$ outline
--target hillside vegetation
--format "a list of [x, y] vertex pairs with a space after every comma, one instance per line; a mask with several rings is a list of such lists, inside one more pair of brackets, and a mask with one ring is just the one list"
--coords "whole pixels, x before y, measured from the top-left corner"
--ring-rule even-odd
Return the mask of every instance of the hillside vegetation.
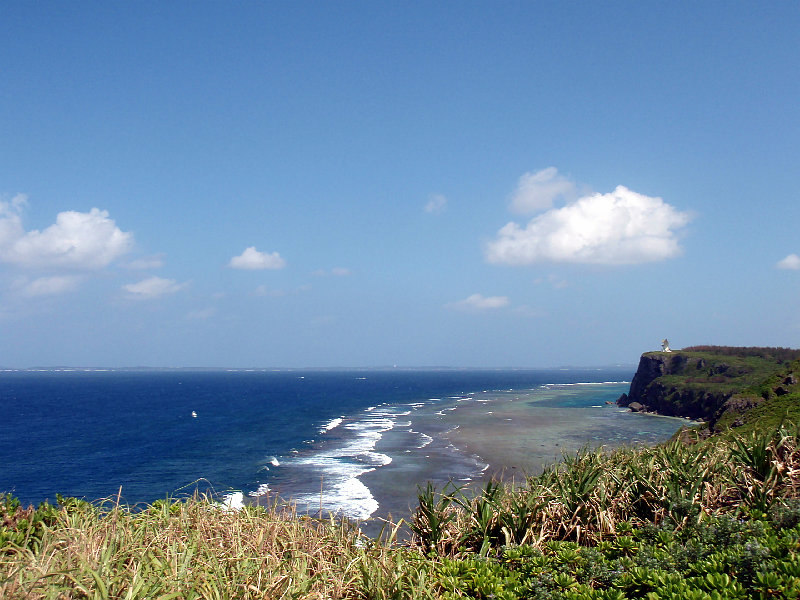
[[[710, 346], [695, 346], [671, 353], [651, 352], [643, 354], [629, 393], [622, 396], [617, 402], [623, 406], [630, 406], [635, 410], [651, 411], [661, 414], [700, 419], [708, 423], [708, 433], [725, 431], [731, 427], [741, 425], [753, 418], [745, 415], [765, 402], [771, 402], [757, 414], [776, 413], [778, 404], [774, 402], [778, 398], [797, 395], [800, 391], [800, 351], [782, 348], [737, 348]], [[796, 403], [783, 401], [783, 413], [786, 409], [795, 417]]]
[[[0, 598], [227, 598], [500, 599], [534, 598], [567, 600], [800, 598], [800, 429], [800, 390], [792, 379], [800, 370], [800, 359], [690, 350], [681, 353], [693, 377], [717, 377], [706, 370], [729, 364], [725, 387], [737, 379], [744, 388], [725, 388], [723, 405], [735, 397], [759, 399], [724, 426], [731, 408], [722, 410], [713, 430], [684, 432], [681, 439], [653, 448], [615, 450], [585, 449], [515, 487], [491, 481], [474, 493], [451, 485], [439, 491], [429, 484], [420, 488], [418, 506], [409, 524], [388, 525], [380, 539], [367, 539], [350, 522], [302, 517], [283, 504], [229, 511], [207, 498], [179, 502], [163, 501], [136, 511], [110, 501], [95, 504], [59, 497], [59, 505], [25, 508], [8, 495], [0, 503]], [[695, 389], [685, 372], [662, 389]], [[410, 539], [400, 543], [397, 533], [408, 526]], [[707, 362], [699, 375], [695, 356]], [[649, 357], [645, 369], [657, 363]]]

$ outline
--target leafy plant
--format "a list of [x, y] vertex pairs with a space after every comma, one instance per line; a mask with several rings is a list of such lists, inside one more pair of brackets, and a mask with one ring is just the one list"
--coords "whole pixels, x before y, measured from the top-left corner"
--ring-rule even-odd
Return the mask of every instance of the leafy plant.
[[444, 541], [447, 530], [447, 525], [457, 517], [456, 512], [450, 509], [454, 499], [453, 495], [447, 493], [448, 486], [452, 488], [454, 493], [458, 491], [452, 484], [448, 484], [442, 493], [438, 493], [435, 486], [429, 481], [424, 488], [420, 487], [418, 491], [418, 506], [412, 517], [409, 527], [421, 545], [425, 553], [437, 551]]

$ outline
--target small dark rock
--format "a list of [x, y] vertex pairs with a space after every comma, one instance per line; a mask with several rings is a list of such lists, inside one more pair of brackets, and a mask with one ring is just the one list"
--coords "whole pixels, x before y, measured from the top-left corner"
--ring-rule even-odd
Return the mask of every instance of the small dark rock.
[[640, 412], [644, 410], [645, 406], [638, 402], [633, 401], [635, 402], [631, 402], [628, 406], [632, 412]]

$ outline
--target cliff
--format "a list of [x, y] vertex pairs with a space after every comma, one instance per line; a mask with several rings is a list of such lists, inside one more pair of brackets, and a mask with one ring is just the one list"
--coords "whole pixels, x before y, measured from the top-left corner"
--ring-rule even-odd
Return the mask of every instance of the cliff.
[[800, 391], [798, 380], [800, 351], [778, 348], [742, 348], [699, 346], [669, 353], [661, 352], [650, 352], [642, 355], [628, 393], [621, 396], [617, 402], [620, 406], [627, 406], [636, 411], [654, 412], [665, 415], [686, 417], [707, 421], [711, 430], [720, 429], [716, 425], [735, 426], [739, 417], [769, 399]]

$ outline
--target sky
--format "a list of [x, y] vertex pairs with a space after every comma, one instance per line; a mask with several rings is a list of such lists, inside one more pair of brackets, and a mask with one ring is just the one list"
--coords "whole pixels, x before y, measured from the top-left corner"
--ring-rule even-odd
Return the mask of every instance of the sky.
[[0, 11], [0, 366], [153, 367], [532, 367], [631, 365], [667, 337], [674, 349], [693, 344], [800, 347], [800, 66], [800, 5], [796, 2], [387, 2], [383, 1], [277, 2], [38, 2], [6, 0]]

